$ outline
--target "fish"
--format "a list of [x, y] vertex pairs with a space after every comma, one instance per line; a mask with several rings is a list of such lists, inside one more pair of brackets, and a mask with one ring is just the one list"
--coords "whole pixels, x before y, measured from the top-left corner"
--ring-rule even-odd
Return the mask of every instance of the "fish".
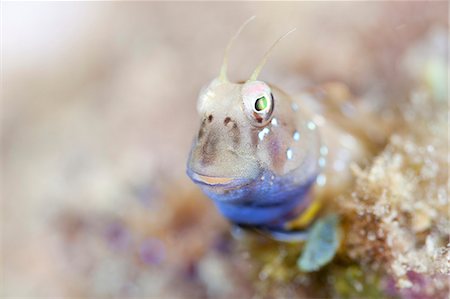
[[263, 67], [275, 45], [294, 30], [288, 32], [277, 40], [264, 55], [261, 61], [247, 81], [231, 82], [227, 75], [228, 56], [231, 46], [242, 30], [253, 18], [241, 26], [228, 44], [219, 75], [201, 89], [197, 102], [197, 109], [200, 119], [199, 129], [193, 140], [187, 163], [187, 174], [215, 204], [222, 215], [232, 223], [240, 227], [256, 229], [279, 241], [305, 241], [308, 235], [307, 230], [320, 210], [321, 200], [326, 194], [337, 194], [348, 186], [352, 178], [350, 164], [364, 161], [370, 154], [370, 149], [367, 145], [367, 132], [371, 130], [373, 136], [377, 136], [376, 122], [367, 130], [352, 124], [352, 120], [361, 125], [361, 120], [370, 122], [371, 118], [366, 114], [358, 114], [358, 108], [346, 99], [349, 95], [344, 85], [335, 83], [307, 90], [295, 96], [291, 96], [273, 84], [258, 79]]

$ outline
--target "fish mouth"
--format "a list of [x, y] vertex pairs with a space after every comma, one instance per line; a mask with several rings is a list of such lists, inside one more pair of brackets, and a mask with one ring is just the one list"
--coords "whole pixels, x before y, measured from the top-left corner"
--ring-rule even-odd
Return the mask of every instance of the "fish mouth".
[[188, 171], [189, 177], [196, 183], [202, 185], [213, 187], [220, 187], [226, 189], [234, 189], [239, 188], [250, 183], [252, 179], [244, 179], [231, 177], [209, 176], [211, 175], [200, 174], [192, 171]]
[[216, 177], [201, 175], [193, 172], [192, 177], [196, 182], [202, 183], [213, 186], [218, 185], [227, 185], [232, 183], [235, 179], [228, 177]]

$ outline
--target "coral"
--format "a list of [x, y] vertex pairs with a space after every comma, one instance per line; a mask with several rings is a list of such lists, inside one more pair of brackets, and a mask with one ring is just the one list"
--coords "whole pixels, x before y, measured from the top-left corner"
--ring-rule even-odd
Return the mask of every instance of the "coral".
[[424, 93], [415, 93], [412, 98], [411, 104], [404, 108], [405, 127], [393, 135], [385, 149], [364, 170], [354, 165], [353, 170], [356, 177], [355, 186], [350, 194], [339, 199], [341, 211], [345, 218], [347, 230], [345, 241], [346, 254], [352, 259], [373, 270], [385, 272], [392, 277], [397, 287], [402, 288], [417, 287], [414, 277], [419, 278], [437, 298], [447, 293], [449, 289], [447, 280], [450, 273], [449, 216], [449, 205], [448, 194], [450, 183], [448, 176], [449, 153], [447, 144], [448, 140], [447, 109], [434, 102]]

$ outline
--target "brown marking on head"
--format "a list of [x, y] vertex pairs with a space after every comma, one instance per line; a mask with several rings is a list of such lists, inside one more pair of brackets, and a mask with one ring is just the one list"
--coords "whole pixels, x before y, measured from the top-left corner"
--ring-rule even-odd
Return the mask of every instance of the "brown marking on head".
[[229, 133], [232, 139], [234, 144], [237, 145], [240, 143], [241, 139], [241, 133], [239, 128], [236, 122], [229, 117], [226, 117], [224, 120], [224, 125], [228, 127], [228, 124], [232, 123], [232, 125], [231, 129]]
[[206, 122], [204, 118], [200, 126], [198, 134], [198, 139], [201, 139], [203, 137], [205, 130], [205, 124]]
[[241, 139], [241, 135], [240, 130], [236, 123], [234, 122], [231, 130], [232, 134], [233, 143], [236, 145], [240, 143]]
[[202, 155], [201, 156], [201, 160], [202, 164], [206, 165], [211, 164], [214, 160], [216, 156], [217, 149], [218, 137], [213, 134], [209, 133], [206, 138], [201, 148]]

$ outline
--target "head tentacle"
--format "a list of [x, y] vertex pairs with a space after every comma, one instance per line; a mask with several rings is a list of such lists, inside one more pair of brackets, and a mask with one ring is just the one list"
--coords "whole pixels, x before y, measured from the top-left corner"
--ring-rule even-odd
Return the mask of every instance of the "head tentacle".
[[256, 18], [254, 17], [256, 16], [252, 16], [243, 23], [238, 30], [230, 40], [225, 50], [224, 57], [220, 71], [219, 76], [219, 80], [223, 82], [228, 82], [227, 71], [228, 60], [229, 52], [234, 42], [240, 34], [241, 32], [246, 26], [246, 25]]
[[293, 28], [287, 32], [275, 41], [264, 55], [257, 67], [256, 67], [249, 80], [247, 81], [255, 81], [259, 75], [262, 69], [266, 63], [268, 58], [270, 55], [272, 51], [279, 42], [291, 33], [295, 31], [296, 29], [297, 28]]

